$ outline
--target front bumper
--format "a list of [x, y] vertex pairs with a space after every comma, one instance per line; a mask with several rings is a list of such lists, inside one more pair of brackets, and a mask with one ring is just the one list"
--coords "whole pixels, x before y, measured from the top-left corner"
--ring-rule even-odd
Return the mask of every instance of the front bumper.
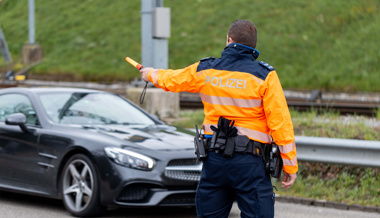
[[99, 164], [101, 167], [99, 172], [100, 176], [101, 201], [104, 206], [133, 207], [162, 206], [191, 206], [195, 205], [195, 194], [197, 185], [201, 175], [202, 163], [197, 163], [192, 151], [190, 156], [188, 152], [178, 152], [174, 155], [169, 155], [176, 159], [167, 158], [158, 160], [155, 168], [151, 171], [145, 171], [137, 170], [118, 165], [106, 157], [101, 160]]
[[184, 189], [187, 187], [183, 187], [176, 189], [166, 189], [158, 185], [143, 183], [137, 183], [135, 184], [130, 184], [124, 187], [124, 188], [115, 199], [115, 203], [120, 206], [191, 206], [195, 204], [195, 189]]

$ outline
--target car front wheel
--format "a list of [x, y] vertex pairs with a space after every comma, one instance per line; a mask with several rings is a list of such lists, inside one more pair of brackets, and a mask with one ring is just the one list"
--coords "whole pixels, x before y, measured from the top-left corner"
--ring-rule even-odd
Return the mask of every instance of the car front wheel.
[[100, 215], [104, 211], [104, 207], [101, 206], [99, 200], [99, 182], [97, 179], [97, 173], [93, 164], [90, 159], [86, 156], [82, 154], [76, 154], [69, 159], [66, 164], [64, 168], [63, 173], [61, 184], [61, 188], [63, 199], [64, 204], [66, 208], [72, 215], [84, 217]]

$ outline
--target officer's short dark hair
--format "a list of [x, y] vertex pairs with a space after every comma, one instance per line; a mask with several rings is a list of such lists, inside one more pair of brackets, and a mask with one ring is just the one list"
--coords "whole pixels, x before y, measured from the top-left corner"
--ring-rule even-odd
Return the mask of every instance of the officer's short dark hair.
[[234, 42], [248, 46], [254, 48], [256, 47], [257, 39], [257, 31], [255, 25], [251, 22], [247, 20], [236, 20], [231, 24], [229, 29], [228, 32], [228, 37], [233, 38]]

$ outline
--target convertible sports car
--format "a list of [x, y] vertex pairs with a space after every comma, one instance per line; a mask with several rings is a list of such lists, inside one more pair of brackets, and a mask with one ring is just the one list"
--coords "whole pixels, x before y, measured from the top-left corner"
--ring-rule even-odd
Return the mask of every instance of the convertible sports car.
[[195, 192], [202, 166], [196, 159], [194, 152], [193, 136], [177, 131], [175, 127], [169, 126], [143, 110], [123, 97], [103, 91], [71, 88], [9, 88], [0, 90], [0, 189], [54, 198], [62, 199], [67, 210], [74, 216], [89, 216], [100, 215], [109, 206], [123, 207], [154, 206], [194, 206]]

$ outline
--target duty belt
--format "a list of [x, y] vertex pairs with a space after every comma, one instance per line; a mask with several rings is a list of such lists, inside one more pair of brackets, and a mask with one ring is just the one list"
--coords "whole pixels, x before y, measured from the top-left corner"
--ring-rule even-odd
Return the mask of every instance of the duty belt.
[[[236, 153], [247, 154], [251, 154], [259, 156], [263, 156], [264, 154], [264, 150], [265, 144], [257, 141], [251, 140], [249, 140], [248, 144], [244, 146], [242, 146], [238, 144], [235, 145], [234, 152]], [[224, 148], [222, 147], [218, 149], [212, 148], [210, 148], [211, 140], [212, 139], [207, 139], [207, 150], [210, 151], [223, 153], [220, 151], [223, 151]]]

